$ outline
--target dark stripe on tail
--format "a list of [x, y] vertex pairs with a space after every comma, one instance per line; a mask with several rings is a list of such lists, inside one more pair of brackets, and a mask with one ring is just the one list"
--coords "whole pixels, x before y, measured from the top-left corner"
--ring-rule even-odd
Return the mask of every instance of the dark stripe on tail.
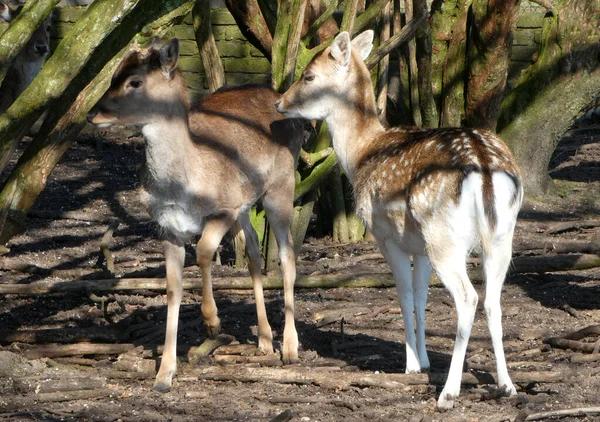
[[492, 178], [492, 172], [488, 169], [482, 169], [482, 193], [484, 212], [488, 221], [489, 228], [493, 231], [496, 227], [497, 222], [497, 218], [496, 211], [494, 205], [494, 190]]

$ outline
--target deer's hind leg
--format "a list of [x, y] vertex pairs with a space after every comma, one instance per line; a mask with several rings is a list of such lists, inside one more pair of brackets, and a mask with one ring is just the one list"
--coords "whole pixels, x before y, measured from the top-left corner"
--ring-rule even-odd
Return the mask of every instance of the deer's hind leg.
[[248, 258], [248, 265], [253, 285], [255, 297], [258, 326], [258, 346], [261, 351], [269, 353], [273, 353], [273, 346], [272, 342], [273, 338], [272, 331], [267, 318], [262, 282], [261, 271], [261, 262], [262, 262], [257, 233], [251, 224], [248, 213], [242, 212], [239, 216], [239, 221], [246, 240], [246, 254]]
[[270, 191], [264, 196], [263, 203], [267, 217], [275, 236], [278, 245], [284, 289], [285, 325], [283, 336], [282, 358], [285, 363], [293, 363], [298, 361], [298, 336], [295, 325], [294, 314], [294, 285], [296, 277], [295, 254], [290, 228], [293, 214], [293, 179], [290, 189], [286, 188], [283, 183], [279, 188]]
[[213, 295], [211, 272], [212, 259], [223, 237], [237, 218], [237, 213], [234, 214], [224, 214], [212, 217], [206, 220], [202, 235], [197, 245], [197, 261], [201, 270], [202, 282], [202, 301], [201, 310], [208, 334], [210, 338], [214, 338], [220, 333], [220, 320], [217, 314], [217, 307]]

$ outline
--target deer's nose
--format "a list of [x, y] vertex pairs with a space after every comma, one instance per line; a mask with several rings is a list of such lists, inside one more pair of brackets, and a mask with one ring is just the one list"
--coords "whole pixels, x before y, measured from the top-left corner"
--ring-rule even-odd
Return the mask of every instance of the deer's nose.
[[35, 47], [36, 52], [41, 55], [44, 55], [48, 53], [49, 49], [47, 45], [45, 44], [36, 44]]
[[91, 110], [87, 115], [87, 120], [89, 123], [93, 123], [93, 120], [96, 115], [97, 115], [97, 111], [95, 110]]

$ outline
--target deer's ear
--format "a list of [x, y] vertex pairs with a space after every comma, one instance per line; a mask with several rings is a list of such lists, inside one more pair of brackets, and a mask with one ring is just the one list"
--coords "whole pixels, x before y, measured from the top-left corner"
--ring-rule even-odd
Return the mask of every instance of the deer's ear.
[[0, 19], [6, 22], [10, 22], [12, 19], [12, 12], [8, 5], [4, 2], [0, 2]]
[[352, 40], [352, 48], [356, 50], [360, 55], [363, 61], [368, 57], [373, 47], [374, 34], [373, 30], [368, 30], [363, 32]]
[[350, 38], [348, 32], [344, 31], [337, 35], [333, 42], [331, 46], [330, 54], [333, 59], [339, 64], [343, 66], [348, 66], [350, 60], [351, 52], [351, 47]]
[[179, 38], [173, 38], [173, 39], [161, 47], [159, 52], [160, 56], [160, 61], [162, 70], [166, 77], [170, 80], [174, 78], [174, 72], [177, 68], [179, 56]]

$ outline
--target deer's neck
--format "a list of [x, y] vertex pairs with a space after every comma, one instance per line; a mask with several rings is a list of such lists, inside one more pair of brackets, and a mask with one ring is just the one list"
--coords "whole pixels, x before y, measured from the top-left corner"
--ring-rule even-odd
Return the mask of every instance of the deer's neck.
[[385, 130], [377, 116], [375, 98], [370, 79], [364, 83], [358, 83], [350, 86], [354, 86], [350, 101], [341, 102], [334, 112], [325, 119], [332, 137], [332, 142], [340, 164], [353, 184], [355, 172], [362, 153], [368, 146], [372, 139]]

